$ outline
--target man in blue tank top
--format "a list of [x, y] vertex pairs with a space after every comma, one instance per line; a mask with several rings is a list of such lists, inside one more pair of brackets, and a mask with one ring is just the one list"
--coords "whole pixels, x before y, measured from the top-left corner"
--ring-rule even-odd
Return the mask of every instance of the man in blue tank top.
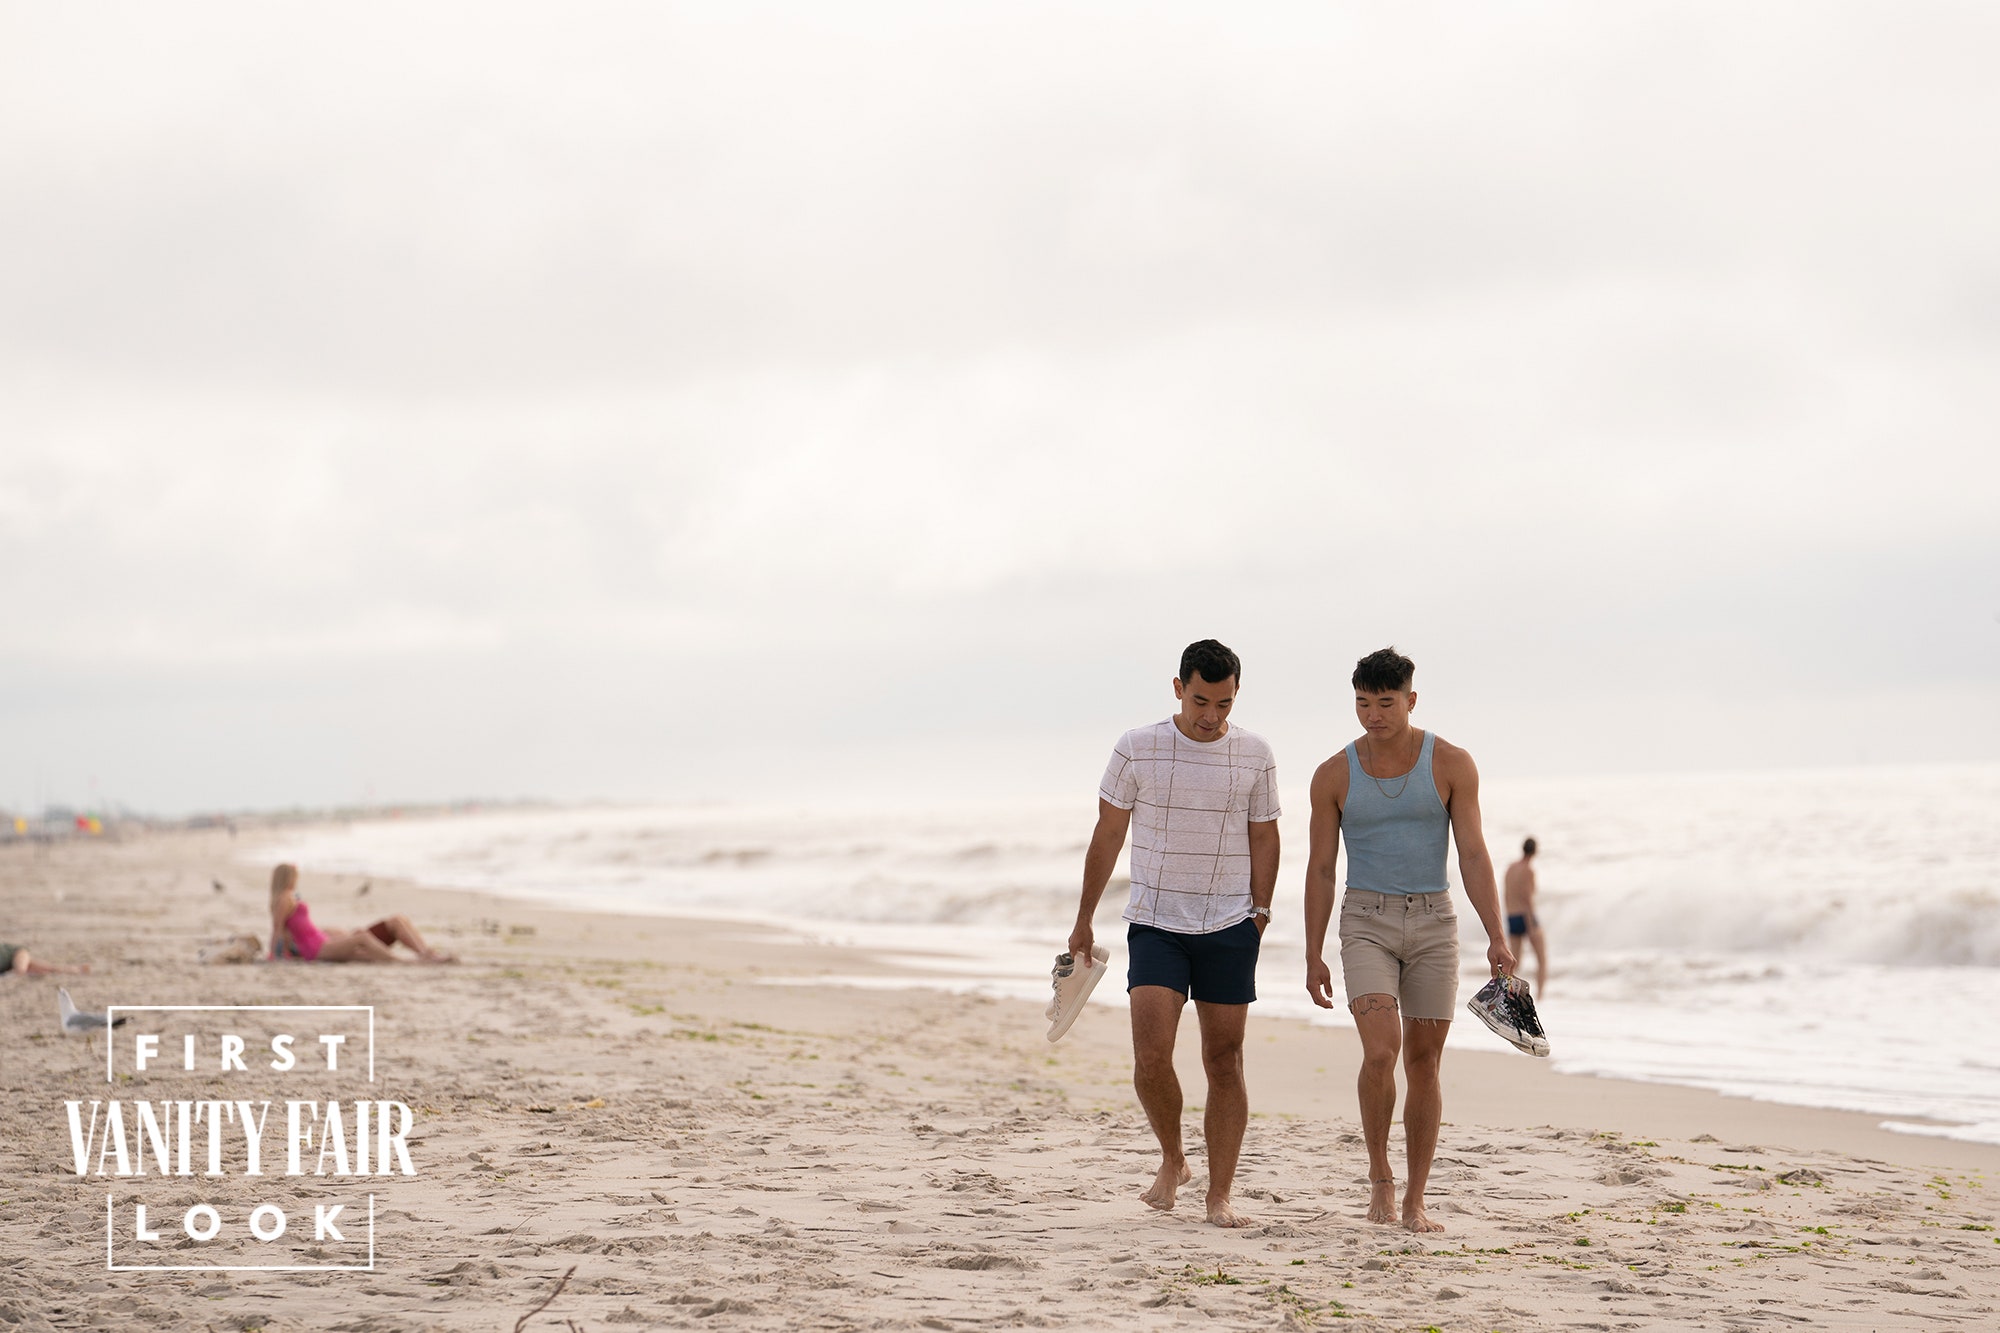
[[[1421, 1232], [1443, 1231], [1425, 1212], [1425, 1192], [1441, 1120], [1440, 1062], [1455, 1004], [1458, 969], [1457, 923], [1446, 876], [1448, 840], [1456, 840], [1461, 879], [1489, 938], [1487, 957], [1495, 975], [1511, 972], [1516, 963], [1504, 935], [1494, 871], [1482, 834], [1476, 769], [1469, 753], [1412, 726], [1414, 664], [1389, 647], [1361, 658], [1351, 679], [1363, 735], [1319, 767], [1312, 780], [1310, 842], [1305, 889], [1307, 988], [1316, 1004], [1332, 1009], [1331, 972], [1322, 954], [1336, 892], [1339, 845], [1345, 839], [1349, 863], [1338, 933], [1347, 999], [1364, 1050], [1357, 1090], [1372, 1182], [1368, 1219]], [[1408, 1180], [1398, 1208], [1387, 1146], [1396, 1102], [1396, 1063], [1400, 1053], [1407, 1082], [1404, 1115]]]

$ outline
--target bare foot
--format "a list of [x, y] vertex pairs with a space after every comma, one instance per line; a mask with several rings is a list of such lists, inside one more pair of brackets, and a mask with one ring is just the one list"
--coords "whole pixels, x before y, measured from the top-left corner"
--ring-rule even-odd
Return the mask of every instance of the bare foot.
[[433, 949], [426, 950], [420, 957], [421, 961], [434, 964], [448, 964], [457, 963], [459, 960], [455, 953], [447, 950]]
[[1430, 1219], [1425, 1211], [1424, 1202], [1420, 1196], [1406, 1194], [1403, 1204], [1401, 1223], [1405, 1229], [1415, 1233], [1440, 1233], [1446, 1229], [1443, 1225]]
[[1397, 1223], [1399, 1219], [1394, 1193], [1394, 1178], [1371, 1181], [1371, 1199], [1366, 1219], [1373, 1223], [1389, 1225]]
[[1211, 1195], [1206, 1202], [1207, 1221], [1213, 1225], [1225, 1228], [1241, 1228], [1256, 1225], [1253, 1220], [1236, 1212], [1227, 1196], [1217, 1196]]
[[1192, 1172], [1184, 1160], [1176, 1164], [1163, 1161], [1153, 1185], [1140, 1196], [1143, 1202], [1156, 1210], [1171, 1211], [1175, 1205], [1177, 1190], [1191, 1180]]

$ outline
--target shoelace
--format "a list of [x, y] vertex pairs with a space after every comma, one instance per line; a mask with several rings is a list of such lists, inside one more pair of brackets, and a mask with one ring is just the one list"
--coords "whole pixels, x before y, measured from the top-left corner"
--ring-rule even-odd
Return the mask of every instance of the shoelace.
[[1538, 1037], [1545, 1036], [1525, 983], [1510, 977], [1503, 989], [1502, 1006], [1510, 1022], [1523, 1032]]
[[1052, 974], [1051, 988], [1056, 994], [1060, 995], [1061, 982], [1071, 976], [1074, 971], [1074, 956], [1069, 954], [1058, 955]]

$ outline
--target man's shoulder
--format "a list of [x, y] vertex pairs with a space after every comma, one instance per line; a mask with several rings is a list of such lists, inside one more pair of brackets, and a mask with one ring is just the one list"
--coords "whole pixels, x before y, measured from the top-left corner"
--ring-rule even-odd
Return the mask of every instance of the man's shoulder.
[[1325, 804], [1338, 811], [1345, 803], [1351, 779], [1347, 748], [1343, 746], [1322, 762], [1313, 773], [1309, 788], [1315, 808]]
[[1170, 718], [1155, 723], [1133, 728], [1122, 734], [1116, 746], [1117, 751], [1131, 757], [1159, 757], [1162, 750], [1171, 753], [1173, 742], [1173, 724]]
[[1345, 780], [1349, 767], [1347, 748], [1343, 746], [1322, 762], [1315, 771], [1315, 781], [1324, 778], [1331, 779], [1336, 777]]
[[1472, 766], [1473, 760], [1469, 751], [1446, 740], [1441, 736], [1435, 736], [1433, 763], [1468, 767]]
[[1275, 762], [1274, 752], [1268, 741], [1261, 735], [1232, 723], [1230, 727], [1230, 737], [1234, 739], [1239, 758], [1260, 760], [1267, 764]]

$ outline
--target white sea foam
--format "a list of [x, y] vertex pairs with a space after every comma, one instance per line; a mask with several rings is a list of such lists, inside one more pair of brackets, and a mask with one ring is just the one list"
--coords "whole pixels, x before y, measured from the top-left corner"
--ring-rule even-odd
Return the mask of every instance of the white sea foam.
[[[1556, 961], [1543, 1010], [1561, 1069], [1714, 1088], [1732, 1094], [1893, 1116], [1892, 1127], [2000, 1143], [2000, 1060], [1977, 1040], [2000, 1001], [2000, 765], [1488, 784], [1483, 801], [1497, 862], [1527, 833], [1540, 839], [1541, 914]], [[388, 874], [589, 908], [754, 919], [902, 955], [923, 970], [922, 985], [1040, 998], [1050, 957], [1066, 938], [1094, 807], [1088, 791], [1066, 801], [933, 808], [678, 806], [501, 813], [300, 831], [258, 852], [320, 869]], [[1340, 1023], [1305, 998], [1298, 887], [1308, 807], [1300, 792], [1288, 798], [1278, 908], [1259, 971], [1260, 1011]], [[1485, 945], [1473, 914], [1463, 908], [1469, 995]], [[1478, 1024], [1455, 1024], [1452, 1041], [1470, 1047], [1501, 1048]]]

